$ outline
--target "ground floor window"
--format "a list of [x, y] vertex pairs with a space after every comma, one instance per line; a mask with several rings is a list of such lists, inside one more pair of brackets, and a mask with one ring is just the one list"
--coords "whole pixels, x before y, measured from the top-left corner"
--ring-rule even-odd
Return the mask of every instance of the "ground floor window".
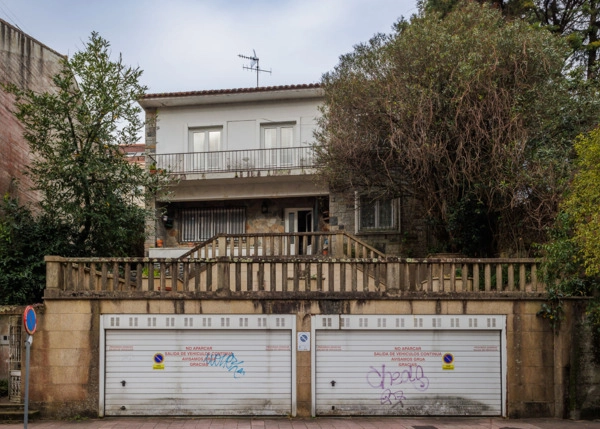
[[193, 242], [204, 241], [218, 234], [245, 234], [246, 210], [242, 207], [236, 207], [234, 208], [194, 208], [182, 209], [181, 214], [181, 241], [186, 242]]
[[362, 195], [359, 199], [359, 231], [378, 230], [392, 230], [396, 228], [395, 221], [395, 200], [387, 199], [373, 200]]

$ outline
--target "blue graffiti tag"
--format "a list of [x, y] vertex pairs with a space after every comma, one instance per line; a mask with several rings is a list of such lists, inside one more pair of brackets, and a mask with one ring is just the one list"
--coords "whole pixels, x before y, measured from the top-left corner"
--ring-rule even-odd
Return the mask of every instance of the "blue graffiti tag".
[[233, 372], [233, 377], [238, 379], [238, 376], [245, 376], [245, 370], [241, 366], [244, 362], [237, 359], [233, 352], [225, 353], [215, 353], [207, 352], [205, 356], [204, 361], [209, 366], [216, 367], [220, 367], [225, 369], [229, 372]]

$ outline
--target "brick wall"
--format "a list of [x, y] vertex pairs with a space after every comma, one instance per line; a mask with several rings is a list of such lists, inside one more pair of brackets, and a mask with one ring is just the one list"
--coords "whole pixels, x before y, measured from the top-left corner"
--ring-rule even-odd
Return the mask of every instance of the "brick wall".
[[[20, 31], [4, 21], [0, 20], [0, 78], [0, 83], [11, 83], [23, 88], [39, 91], [47, 91], [52, 85], [52, 76], [59, 71], [61, 55]], [[29, 147], [23, 136], [23, 127], [12, 113], [14, 98], [0, 87], [0, 195], [9, 192], [20, 199], [21, 203], [38, 201], [39, 197], [37, 193], [31, 190], [33, 184], [30, 178], [24, 174], [30, 159]]]

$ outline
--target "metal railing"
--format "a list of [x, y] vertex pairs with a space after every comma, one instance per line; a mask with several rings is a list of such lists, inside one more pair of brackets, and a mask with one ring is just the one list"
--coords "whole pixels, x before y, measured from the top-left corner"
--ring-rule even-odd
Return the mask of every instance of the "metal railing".
[[312, 147], [302, 147], [224, 151], [159, 154], [151, 155], [157, 168], [172, 174], [238, 172], [314, 168], [314, 151]]

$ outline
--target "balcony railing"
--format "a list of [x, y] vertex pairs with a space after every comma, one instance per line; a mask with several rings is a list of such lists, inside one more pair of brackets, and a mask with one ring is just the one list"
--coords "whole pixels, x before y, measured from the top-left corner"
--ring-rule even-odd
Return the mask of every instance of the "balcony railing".
[[238, 296], [243, 299], [252, 299], [262, 296], [293, 298], [293, 294], [302, 297], [352, 298], [398, 296], [428, 297], [441, 296], [474, 296], [543, 296], [547, 289], [537, 276], [537, 261], [532, 259], [406, 259], [389, 257], [381, 258], [333, 258], [320, 256], [306, 257], [235, 257], [225, 256], [202, 259], [96, 258], [64, 258], [47, 256], [47, 281], [45, 298], [78, 297], [161, 297], [163, 293], [192, 298], [218, 296]]
[[165, 170], [170, 173], [177, 174], [204, 173], [239, 172], [314, 168], [314, 151], [312, 147], [293, 147], [291, 148], [263, 149], [205, 152], [158, 154], [153, 155], [157, 168]]

